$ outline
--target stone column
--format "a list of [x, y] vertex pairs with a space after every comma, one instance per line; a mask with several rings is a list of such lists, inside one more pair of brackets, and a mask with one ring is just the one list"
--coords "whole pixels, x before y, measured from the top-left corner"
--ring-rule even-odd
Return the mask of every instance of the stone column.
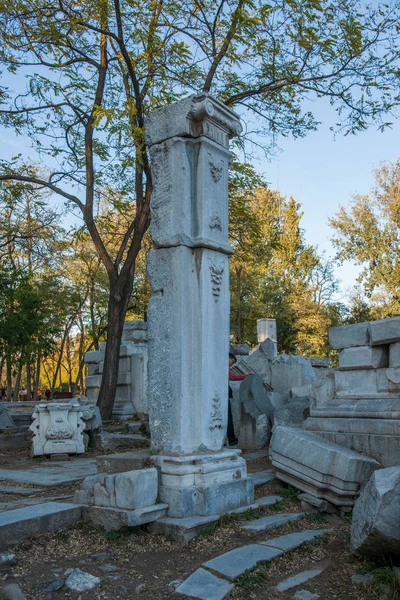
[[261, 343], [267, 339], [271, 339], [277, 346], [277, 330], [276, 319], [268, 318], [262, 318], [257, 320], [257, 330], [258, 342]]
[[239, 457], [239, 450], [222, 450], [227, 424], [229, 326], [229, 256], [232, 252], [228, 242], [228, 194], [229, 138], [241, 132], [238, 116], [207, 94], [195, 95], [152, 113], [146, 123], [146, 138], [150, 148], [154, 189], [151, 201], [152, 218], [150, 232], [156, 249], [149, 254], [148, 269], [152, 292], [148, 313], [149, 377], [148, 386], [149, 412], [152, 448], [161, 453], [156, 459], [161, 468], [161, 501], [170, 504], [169, 515], [177, 517], [213, 514], [251, 503], [253, 496], [252, 480], [247, 478], [245, 461]]

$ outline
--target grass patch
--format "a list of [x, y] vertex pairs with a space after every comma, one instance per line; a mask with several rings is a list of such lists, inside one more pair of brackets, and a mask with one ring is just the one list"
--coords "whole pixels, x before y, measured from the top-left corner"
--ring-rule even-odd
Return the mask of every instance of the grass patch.
[[373, 578], [372, 587], [376, 593], [383, 594], [387, 600], [400, 600], [400, 583], [394, 570], [392, 564], [384, 564], [381, 566], [367, 559], [363, 559], [363, 563], [359, 569], [359, 573], [366, 574], [371, 574]]
[[254, 569], [243, 574], [234, 584], [238, 587], [248, 590], [254, 587], [262, 582], [267, 578], [269, 567], [266, 563], [265, 565], [260, 565]]
[[289, 487], [283, 489], [280, 493], [280, 495], [287, 499], [293, 500], [297, 500], [298, 496], [303, 493], [302, 491], [295, 488], [291, 486], [287, 486]]
[[325, 523], [327, 520], [326, 516], [324, 514], [320, 513], [316, 512], [318, 513], [306, 513], [305, 517], [311, 521], [318, 524]]

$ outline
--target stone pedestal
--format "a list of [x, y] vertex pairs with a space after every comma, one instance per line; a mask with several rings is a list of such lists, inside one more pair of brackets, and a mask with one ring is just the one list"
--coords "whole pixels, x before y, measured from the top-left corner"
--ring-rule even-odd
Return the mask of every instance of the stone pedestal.
[[267, 339], [272, 340], [277, 348], [277, 328], [276, 319], [268, 318], [262, 318], [257, 320], [257, 331], [258, 343], [261, 343]]
[[[146, 418], [148, 414], [147, 401], [147, 324], [143, 321], [125, 321], [120, 349], [118, 378], [116, 396], [111, 419], [125, 420], [133, 417]], [[97, 400], [103, 372], [106, 342], [100, 344], [99, 351], [86, 352], [85, 361], [88, 366], [88, 375], [86, 382], [88, 401], [95, 404]]]
[[32, 416], [33, 421], [29, 429], [34, 433], [32, 444], [32, 455], [36, 456], [58, 454], [79, 454], [85, 452], [84, 435], [85, 424], [82, 418], [82, 411], [79, 403], [45, 403], [37, 405], [35, 411]]
[[152, 218], [150, 232], [156, 249], [149, 254], [148, 269], [152, 293], [148, 313], [149, 377], [148, 386], [151, 441], [153, 449], [160, 453], [155, 458], [160, 470], [160, 500], [169, 504], [168, 516], [177, 518], [212, 515], [253, 503], [253, 481], [247, 477], [245, 461], [238, 456], [238, 451], [222, 450], [227, 424], [229, 325], [229, 272], [228, 255], [232, 253], [228, 240], [228, 192], [229, 138], [239, 133], [241, 128], [237, 115], [206, 94], [200, 94], [153, 112], [146, 123], [146, 136], [150, 151], [154, 187], [151, 202]]

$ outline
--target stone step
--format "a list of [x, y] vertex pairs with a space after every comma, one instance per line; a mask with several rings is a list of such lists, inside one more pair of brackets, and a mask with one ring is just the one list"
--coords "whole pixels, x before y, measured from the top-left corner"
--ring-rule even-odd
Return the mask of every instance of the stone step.
[[257, 532], [267, 531], [284, 525], [290, 522], [296, 521], [303, 518], [305, 515], [305, 513], [281, 513], [279, 514], [270, 516], [262, 517], [251, 522], [251, 523], [241, 526], [242, 530]]
[[265, 541], [252, 544], [237, 548], [208, 561], [174, 590], [179, 594], [183, 594], [201, 600], [222, 600], [234, 589], [234, 582], [245, 573], [255, 568], [260, 563], [268, 562], [290, 550], [294, 549], [330, 531], [326, 529], [320, 530], [308, 530], [292, 533]]
[[295, 575], [285, 579], [277, 585], [275, 589], [280, 592], [285, 592], [304, 583], [310, 579], [314, 578], [321, 574], [325, 570], [329, 563], [325, 562], [320, 564], [320, 566], [314, 569], [303, 571]]
[[36, 536], [44, 533], [57, 531], [69, 527], [82, 518], [82, 506], [73, 504], [50, 502], [42, 504], [4, 512], [0, 514], [0, 550], [6, 549], [24, 540], [33, 535]]
[[11, 502], [0, 502], [0, 512], [1, 512], [23, 508], [29, 506], [41, 504], [49, 502], [71, 502], [73, 497], [71, 494], [67, 496], [54, 496], [48, 497], [26, 498], [20, 498]]
[[32, 488], [20, 486], [10, 486], [0, 485], [0, 494], [9, 494], [14, 495], [29, 496], [34, 495], [38, 493], [42, 493], [44, 488]]

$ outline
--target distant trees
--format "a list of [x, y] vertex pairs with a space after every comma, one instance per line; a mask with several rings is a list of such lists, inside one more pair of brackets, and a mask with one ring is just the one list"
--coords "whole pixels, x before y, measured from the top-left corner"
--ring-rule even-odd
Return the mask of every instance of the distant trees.
[[383, 163], [375, 172], [375, 186], [368, 195], [355, 195], [349, 208], [341, 207], [334, 217], [329, 220], [334, 230], [333, 242], [337, 250], [339, 261], [349, 260], [362, 267], [359, 281], [367, 298], [375, 298], [377, 306], [366, 306], [366, 302], [359, 295], [353, 299], [354, 312], [364, 315], [368, 313], [367, 309], [382, 317], [400, 314], [400, 159], [392, 163]]
[[311, 355], [324, 355], [327, 351], [327, 328], [339, 319], [340, 307], [334, 299], [338, 284], [334, 276], [332, 264], [319, 256], [315, 247], [306, 244], [303, 230], [299, 227], [302, 215], [299, 204], [292, 198], [284, 198], [278, 192], [270, 190], [249, 165], [234, 165], [234, 171], [230, 181], [230, 240], [235, 252], [231, 260], [231, 329], [237, 342], [256, 343], [256, 318], [272, 317], [278, 320], [279, 346], [281, 351]]
[[[1, 0], [0, 62], [10, 84], [0, 86], [1, 124], [29, 137], [51, 171], [40, 178], [22, 169], [11, 158], [3, 163], [0, 178], [38, 184], [58, 195], [79, 210], [107, 275], [109, 292], [107, 310], [107, 350], [99, 403], [105, 419], [111, 414], [116, 389], [118, 353], [125, 315], [130, 302], [138, 257], [148, 225], [152, 180], [144, 133], [146, 113], [194, 91], [211, 92], [227, 105], [241, 111], [247, 125], [246, 138], [258, 143], [260, 134], [266, 138], [265, 148], [275, 144], [278, 134], [300, 136], [317, 127], [316, 118], [302, 106], [305, 99], [327, 97], [337, 109], [337, 130], [358, 132], [374, 122], [383, 129], [390, 122], [392, 109], [398, 105], [398, 5], [367, 6], [354, 0], [297, 0], [254, 3], [250, 0], [90, 0], [83, 2], [20, 0]], [[114, 253], [110, 250], [98, 227], [96, 199], [105, 187], [113, 185], [116, 203], [123, 197], [136, 206]], [[27, 87], [21, 90], [21, 72]]]

